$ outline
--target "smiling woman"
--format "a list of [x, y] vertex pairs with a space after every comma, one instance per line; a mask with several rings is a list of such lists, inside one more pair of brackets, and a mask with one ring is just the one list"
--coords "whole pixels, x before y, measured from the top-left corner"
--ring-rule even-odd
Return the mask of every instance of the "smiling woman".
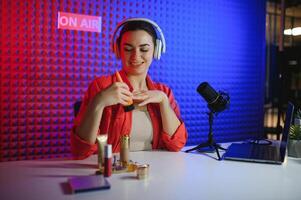
[[[122, 61], [122, 71], [116, 73], [109, 76], [103, 76], [96, 79], [91, 83], [85, 95], [78, 115], [75, 120], [71, 136], [72, 151], [74, 156], [78, 159], [85, 158], [96, 152], [97, 148], [95, 142], [97, 135], [108, 135], [108, 143], [112, 145], [113, 152], [120, 152], [120, 138], [125, 135], [130, 137], [130, 151], [136, 151], [158, 149], [165, 149], [171, 151], [178, 151], [185, 145], [187, 138], [187, 132], [183, 121], [181, 120], [179, 108], [169, 87], [163, 84], [153, 82], [148, 74], [148, 70], [154, 58], [160, 60], [161, 53], [165, 53], [165, 41], [163, 33], [157, 24], [149, 19], [137, 18], [133, 18], [121, 22], [117, 27], [113, 35], [113, 50], [116, 55]], [[126, 112], [122, 107], [128, 105], [128, 102], [134, 102], [135, 109], [130, 112]], [[115, 42], [115, 36], [119, 28], [122, 28]], [[156, 30], [160, 33], [160, 38], [157, 37]]]
[[[154, 43], [152, 37], [146, 31], [142, 30], [135, 31], [129, 31], [123, 34], [120, 46], [120, 52], [123, 68], [127, 73], [127, 74], [131, 74], [137, 76], [141, 76], [141, 79], [145, 78], [149, 67], [152, 62], [154, 49]], [[145, 87], [142, 89], [146, 89], [146, 85], [141, 87]]]

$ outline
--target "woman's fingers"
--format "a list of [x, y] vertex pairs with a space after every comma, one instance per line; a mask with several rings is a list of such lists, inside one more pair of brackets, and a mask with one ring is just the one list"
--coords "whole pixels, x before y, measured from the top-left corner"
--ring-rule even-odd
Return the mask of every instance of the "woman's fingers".
[[147, 98], [148, 98], [148, 94], [145, 92], [133, 92], [133, 101], [137, 103], [141, 103], [143, 101]]
[[152, 99], [151, 98], [148, 98], [144, 99], [140, 104], [139, 102], [138, 106], [144, 106], [148, 104], [148, 103], [152, 103]]
[[102, 100], [106, 106], [114, 105], [119, 103], [123, 105], [128, 105], [130, 101], [131, 103], [132, 101], [132, 94], [129, 90], [129, 86], [128, 88], [127, 84], [120, 82], [116, 82], [114, 83], [102, 92], [101, 102]]
[[108, 88], [105, 96], [107, 96], [108, 105], [113, 105], [119, 103], [123, 105], [128, 105], [133, 103], [133, 101], [139, 105], [137, 106], [143, 106], [150, 103], [161, 103], [163, 98], [163, 92], [158, 90], [148, 90], [136, 91], [130, 92], [129, 88], [126, 83], [120, 82], [115, 82]]
[[138, 106], [143, 106], [150, 103], [161, 103], [163, 101], [164, 97], [165, 94], [161, 91], [157, 90], [151, 90], [144, 92], [136, 96], [140, 96], [141, 97], [140, 101], [142, 102], [139, 102]]
[[121, 82], [116, 82], [116, 93], [118, 101], [118, 103], [122, 104], [123, 105], [127, 105], [132, 104], [132, 96], [133, 96], [131, 92], [130, 92], [128, 87], [125, 83]]

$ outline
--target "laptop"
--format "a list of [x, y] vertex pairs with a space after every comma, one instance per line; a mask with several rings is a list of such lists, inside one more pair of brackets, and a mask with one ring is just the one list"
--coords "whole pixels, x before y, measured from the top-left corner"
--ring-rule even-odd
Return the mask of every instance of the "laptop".
[[266, 145], [250, 143], [246, 143], [238, 144], [234, 143], [230, 145], [225, 153], [224, 152], [223, 158], [226, 160], [247, 161], [252, 162], [270, 163], [275, 164], [282, 164], [284, 161], [287, 145], [290, 127], [291, 126], [294, 110], [293, 104], [289, 102], [288, 107], [286, 113], [284, 128], [282, 134], [282, 140], [277, 143], [273, 143], [270, 145]]

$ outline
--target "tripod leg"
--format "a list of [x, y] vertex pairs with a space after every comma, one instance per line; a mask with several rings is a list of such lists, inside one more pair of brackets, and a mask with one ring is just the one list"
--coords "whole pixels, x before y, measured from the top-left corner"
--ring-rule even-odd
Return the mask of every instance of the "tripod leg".
[[220, 149], [226, 151], [228, 149], [221, 147], [221, 145], [217, 144], [216, 144], [218, 149]]
[[207, 142], [200, 144], [195, 147], [191, 149], [189, 149], [185, 151], [186, 153], [196, 150], [206, 147], [210, 146], [210, 144], [208, 140]]
[[219, 152], [218, 147], [217, 145], [214, 145], [214, 147], [216, 151], [218, 158], [218, 160], [222, 160], [221, 159]]

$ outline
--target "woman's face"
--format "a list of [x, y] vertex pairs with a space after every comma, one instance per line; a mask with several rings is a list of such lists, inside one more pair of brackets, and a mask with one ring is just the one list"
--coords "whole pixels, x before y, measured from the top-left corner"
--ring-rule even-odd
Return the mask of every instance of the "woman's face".
[[145, 31], [143, 30], [138, 30], [134, 31], [129, 31], [124, 33], [121, 39], [120, 48], [120, 52], [123, 68], [126, 72], [127, 74], [136, 75], [142, 75], [146, 74], [151, 63], [153, 58], [154, 46], [152, 36]]

